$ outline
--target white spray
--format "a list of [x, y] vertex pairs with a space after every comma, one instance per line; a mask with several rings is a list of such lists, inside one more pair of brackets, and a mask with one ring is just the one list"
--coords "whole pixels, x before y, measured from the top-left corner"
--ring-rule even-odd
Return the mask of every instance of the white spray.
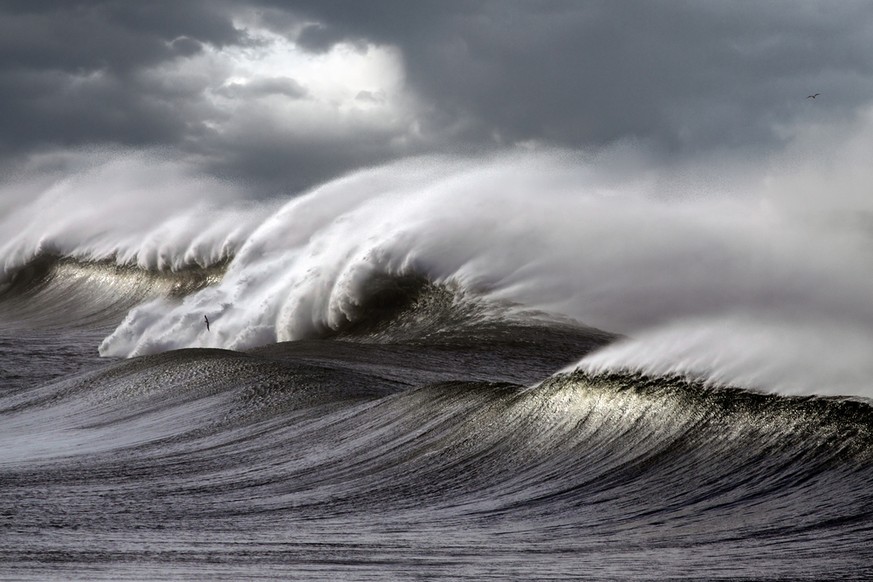
[[[873, 199], [865, 196], [870, 172], [858, 170], [873, 151], [873, 127], [868, 118], [849, 138], [831, 138], [827, 160], [798, 146], [776, 159], [723, 166], [718, 172], [706, 163], [664, 168], [636, 147], [620, 147], [591, 157], [561, 151], [517, 152], [480, 159], [417, 158], [350, 174], [278, 206], [250, 208], [241, 218], [233, 189], [208, 200], [212, 214], [205, 220], [195, 196], [169, 203], [126, 236], [104, 224], [98, 233], [68, 224], [47, 236], [18, 237], [11, 256], [25, 256], [35, 240], [75, 255], [113, 256], [149, 267], [211, 261], [229, 249], [235, 255], [222, 282], [177, 302], [158, 300], [135, 308], [99, 348], [104, 355], [129, 356], [183, 347], [208, 346], [242, 349], [271, 342], [302, 338], [343, 324], [362, 297], [364, 285], [375, 273], [424, 275], [435, 281], [451, 281], [487, 299], [503, 300], [572, 318], [631, 338], [585, 358], [579, 365], [593, 371], [631, 369], [657, 373], [683, 373], [723, 382], [784, 391], [873, 395], [873, 238], [870, 233]], [[204, 314], [213, 323], [209, 332], [203, 324]]]

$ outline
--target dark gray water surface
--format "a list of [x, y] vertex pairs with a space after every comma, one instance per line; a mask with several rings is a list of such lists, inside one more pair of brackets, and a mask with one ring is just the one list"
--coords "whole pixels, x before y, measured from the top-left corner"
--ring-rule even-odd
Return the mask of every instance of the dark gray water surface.
[[407, 313], [340, 337], [272, 345], [246, 353], [192, 348], [128, 360], [98, 359], [97, 344], [125, 308], [78, 309], [67, 326], [57, 314], [29, 325], [11, 316], [9, 298], [0, 340], [0, 579], [436, 579], [866, 579], [873, 575], [873, 416], [869, 403], [817, 398], [786, 398], [725, 388], [709, 388], [679, 379], [616, 375], [554, 374], [612, 336], [571, 324], [484, 322], [421, 333], [426, 323]]

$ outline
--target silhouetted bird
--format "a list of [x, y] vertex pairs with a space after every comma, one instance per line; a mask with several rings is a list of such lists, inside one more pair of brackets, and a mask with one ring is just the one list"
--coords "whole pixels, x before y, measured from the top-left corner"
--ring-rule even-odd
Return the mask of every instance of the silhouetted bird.
[[208, 332], [210, 329], [210, 324], [207, 316], [204, 315], [205, 322]]
[[816, 97], [820, 95], [820, 93], [815, 93], [815, 94], [807, 96], [807, 99], [815, 99]]

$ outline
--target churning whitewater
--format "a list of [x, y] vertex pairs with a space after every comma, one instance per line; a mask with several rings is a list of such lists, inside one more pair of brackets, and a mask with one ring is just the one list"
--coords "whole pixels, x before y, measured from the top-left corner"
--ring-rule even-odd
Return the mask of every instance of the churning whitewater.
[[[873, 212], [870, 201], [830, 190], [798, 211], [785, 193], [796, 186], [793, 176], [749, 168], [763, 177], [724, 185], [725, 191], [696, 192], [684, 176], [657, 171], [622, 149], [588, 158], [565, 152], [508, 155], [481, 160], [413, 159], [348, 175], [283, 203], [236, 203], [229, 187], [193, 177], [172, 161], [150, 169], [141, 158], [113, 160], [45, 188], [35, 200], [15, 209], [2, 225], [6, 278], [46, 257], [140, 268], [146, 274], [183, 272], [222, 267], [221, 280], [184, 295], [161, 292], [131, 309], [120, 325], [99, 345], [102, 356], [129, 357], [188, 347], [246, 349], [275, 342], [320, 337], [355, 321], [358, 307], [375, 288], [397, 278], [419, 277], [438, 285], [448, 285], [509, 317], [514, 310], [538, 311], [624, 335], [630, 338], [581, 363], [591, 372], [625, 369], [656, 374], [680, 374], [715, 382], [790, 393], [872, 396], [868, 379], [873, 377], [873, 288], [871, 231], [864, 217]], [[153, 187], [159, 195], [135, 197], [139, 204], [123, 205], [124, 193]], [[216, 323], [213, 331], [200, 324], [206, 317]], [[97, 221], [90, 212], [91, 204], [100, 205]], [[854, 210], [861, 219], [847, 220], [847, 210]], [[151, 183], [155, 173], [170, 183]]]
[[[177, 161], [109, 154], [63, 178], [23, 175], [3, 186], [0, 405], [0, 574], [16, 578], [237, 578], [243, 576], [329, 578], [344, 573], [463, 578], [781, 578], [864, 577], [873, 562], [873, 242], [873, 203], [822, 168], [798, 181], [793, 158], [726, 169], [717, 189], [694, 178], [706, 168], [665, 168], [629, 145], [590, 156], [562, 151], [520, 152], [478, 159], [414, 158], [345, 175], [297, 196], [267, 202], [249, 201], [237, 186], [201, 178]], [[791, 196], [806, 198], [801, 212]]]

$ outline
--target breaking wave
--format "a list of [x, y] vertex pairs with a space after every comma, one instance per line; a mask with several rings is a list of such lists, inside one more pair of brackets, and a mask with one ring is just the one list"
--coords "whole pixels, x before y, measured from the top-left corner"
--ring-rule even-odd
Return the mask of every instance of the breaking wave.
[[[242, 350], [277, 342], [342, 334], [370, 317], [362, 313], [416, 294], [425, 286], [447, 290], [455, 314], [441, 316], [445, 328], [471, 321], [542, 318], [591, 326], [628, 337], [580, 363], [589, 372], [625, 370], [708, 378], [714, 382], [789, 392], [871, 396], [873, 333], [873, 244], [864, 217], [871, 209], [848, 187], [845, 196], [820, 196], [808, 187], [800, 207], [786, 200], [786, 190], [797, 187], [794, 177], [778, 166], [748, 166], [742, 180], [700, 190], [685, 171], [664, 171], [630, 147], [590, 156], [560, 152], [520, 153], [475, 159], [417, 158], [357, 172], [281, 202], [243, 202], [238, 189], [205, 181], [168, 161], [165, 181], [150, 185], [141, 160], [111, 161], [49, 188], [15, 212], [25, 222], [4, 221], [6, 278], [17, 269], [32, 269], [45, 255], [59, 256], [58, 269], [89, 268], [111, 287], [123, 286], [135, 268], [144, 276], [109, 315], [126, 314], [99, 347], [102, 355], [128, 357], [188, 347], [212, 347]], [[105, 183], [122, 190], [170, 189], [150, 203], [144, 195], [128, 210], [120, 193], [94, 221], [77, 212], [61, 221], [59, 215], [94, 197]]]

